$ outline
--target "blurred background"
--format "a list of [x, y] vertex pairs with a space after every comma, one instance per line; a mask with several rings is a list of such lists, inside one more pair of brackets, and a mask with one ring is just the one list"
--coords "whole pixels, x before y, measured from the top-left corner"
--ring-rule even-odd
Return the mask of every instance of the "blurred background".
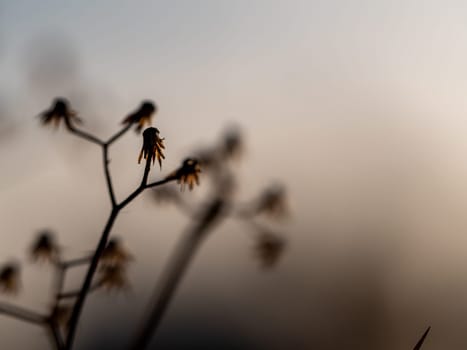
[[[273, 181], [286, 184], [291, 215], [287, 220], [266, 223], [287, 238], [287, 249], [274, 269], [263, 270], [254, 255], [254, 244], [246, 227], [232, 218], [220, 225], [205, 242], [188, 270], [154, 342], [158, 349], [389, 349], [411, 349], [428, 325], [433, 326], [424, 350], [466, 349], [467, 297], [467, 137], [467, 40], [467, 4], [463, 1], [332, 1], [218, 0], [188, 1], [0, 1], [0, 215], [0, 262], [19, 261], [22, 267], [22, 293], [0, 299], [44, 313], [50, 304], [51, 268], [31, 264], [26, 252], [37, 232], [45, 227], [55, 232], [66, 256], [78, 257], [94, 249], [110, 209], [101, 164], [101, 150], [61, 129], [42, 128], [37, 117], [57, 95], [68, 98], [83, 120], [85, 129], [105, 139], [118, 130], [122, 119], [145, 99], [152, 99], [160, 106], [154, 122], [166, 140], [166, 158], [160, 175], [155, 167], [150, 178], [157, 179], [177, 167], [188, 154], [218, 141], [226, 125], [241, 125], [245, 144], [244, 156], [234, 165], [238, 182], [235, 197], [240, 204], [251, 200]], [[159, 206], [148, 193], [123, 210], [112, 232], [122, 238], [135, 259], [130, 268], [131, 291], [124, 293], [95, 292], [87, 301], [77, 336], [76, 349], [125, 349], [142, 318], [157, 279], [178, 239], [190, 225], [189, 218], [173, 206]], [[143, 169], [136, 163], [142, 138], [131, 131], [111, 149], [111, 169], [118, 198], [123, 198], [138, 185]], [[4, 316], [0, 316], [0, 344], [2, 349], [50, 349], [45, 330]], [[205, 179], [201, 176], [201, 187], [182, 195], [193, 204], [203, 199]], [[84, 270], [76, 269], [67, 281], [67, 289], [78, 287]]]

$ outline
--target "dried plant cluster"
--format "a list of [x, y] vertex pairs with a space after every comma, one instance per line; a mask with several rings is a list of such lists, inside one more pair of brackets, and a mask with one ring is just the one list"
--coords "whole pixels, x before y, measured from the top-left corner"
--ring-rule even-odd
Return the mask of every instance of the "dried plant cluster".
[[[204, 238], [227, 217], [233, 217], [245, 223], [254, 240], [253, 253], [263, 268], [274, 267], [287, 245], [284, 237], [268, 228], [263, 221], [286, 216], [288, 212], [285, 189], [280, 185], [274, 185], [265, 189], [260, 195], [245, 204], [239, 204], [235, 197], [236, 180], [233, 163], [242, 152], [243, 144], [240, 132], [235, 128], [229, 129], [219, 142], [184, 160], [179, 168], [172, 171], [165, 177], [153, 182], [148, 181], [150, 172], [156, 160], [161, 168], [165, 157], [163, 152], [166, 146], [159, 130], [151, 126], [153, 118], [157, 111], [156, 105], [150, 101], [143, 101], [141, 106], [122, 120], [122, 129], [105, 141], [77, 127], [83, 122], [65, 98], [57, 98], [49, 109], [40, 114], [41, 123], [47, 126], [51, 124], [57, 128], [63, 125], [68, 132], [96, 145], [101, 148], [104, 172], [111, 210], [97, 245], [91, 255], [71, 260], [65, 259], [55, 234], [48, 229], [38, 233], [29, 249], [31, 262], [47, 264], [53, 269], [55, 282], [52, 288], [52, 302], [48, 313], [42, 314], [6, 303], [0, 303], [0, 313], [42, 326], [48, 330], [54, 348], [59, 350], [72, 349], [81, 313], [87, 297], [91, 292], [101, 290], [125, 290], [130, 286], [127, 268], [133, 257], [120, 238], [110, 237], [113, 225], [119, 213], [145, 190], [151, 190], [154, 198], [160, 203], [172, 203], [191, 218], [191, 225], [171, 256], [161, 276], [154, 276], [158, 281], [153, 299], [148, 306], [148, 316], [135, 331], [134, 340], [128, 349], [145, 349], [156, 330], [185, 271]], [[144, 170], [140, 184], [124, 199], [120, 201], [115, 196], [109, 165], [109, 147], [133, 127], [142, 137], [142, 145], [137, 163], [144, 161]], [[0, 267], [0, 293], [15, 294], [21, 290], [20, 265], [14, 261]], [[209, 186], [208, 196], [202, 204], [191, 205], [184, 196], [184, 189], [193, 190], [200, 182], [201, 173]], [[86, 273], [79, 290], [64, 291], [64, 283], [67, 273], [76, 266], [86, 267]], [[171, 182], [178, 183], [180, 190], [174, 188]]]

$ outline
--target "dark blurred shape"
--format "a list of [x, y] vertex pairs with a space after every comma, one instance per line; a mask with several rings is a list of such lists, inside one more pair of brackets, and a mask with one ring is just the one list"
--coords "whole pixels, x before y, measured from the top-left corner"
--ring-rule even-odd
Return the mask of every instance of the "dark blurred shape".
[[281, 218], [287, 215], [288, 211], [286, 201], [286, 192], [284, 186], [276, 184], [265, 189], [262, 193], [257, 201], [255, 210], [258, 215], [263, 213], [275, 218]]
[[122, 265], [123, 266], [127, 265], [133, 258], [131, 254], [127, 250], [119, 238], [112, 238], [108, 243], [101, 256], [100, 261], [101, 265], [110, 266]]
[[262, 232], [258, 237], [255, 247], [255, 253], [261, 264], [263, 268], [270, 268], [276, 265], [279, 259], [282, 255], [284, 251], [286, 246], [286, 241], [277, 234], [270, 232]]
[[8, 263], [1, 268], [0, 273], [0, 291], [6, 294], [17, 294], [20, 288], [20, 268], [18, 264], [14, 263]]
[[141, 105], [138, 109], [127, 116], [121, 123], [125, 125], [130, 125], [137, 124], [135, 131], [139, 134], [145, 125], [151, 125], [153, 116], [157, 111], [157, 107], [154, 102], [150, 101], [143, 101]]
[[186, 158], [183, 162], [181, 167], [167, 177], [177, 179], [177, 183], [181, 185], [182, 192], [187, 184], [190, 191], [193, 189], [195, 184], [199, 186], [199, 174], [201, 170], [198, 160], [191, 158]]
[[170, 185], [166, 185], [164, 186], [156, 187], [150, 192], [153, 194], [153, 198], [160, 204], [165, 203], [178, 203], [180, 200], [180, 196], [179, 191], [174, 188], [174, 187]]
[[70, 108], [68, 100], [62, 97], [58, 97], [60, 98], [55, 98], [51, 107], [40, 114], [42, 124], [47, 125], [53, 123], [57, 128], [62, 120], [67, 124], [74, 122], [80, 123], [81, 121], [77, 116], [75, 111]]
[[432, 326], [428, 327], [420, 339], [415, 346], [413, 350], [420, 350], [429, 332], [431, 328], [431, 327]]
[[51, 231], [47, 230], [42, 230], [38, 235], [32, 245], [30, 251], [30, 256], [34, 262], [56, 262], [59, 256], [59, 248], [56, 242], [54, 235]]
[[165, 159], [165, 157], [161, 150], [166, 148], [163, 143], [164, 139], [159, 137], [159, 129], [152, 127], [148, 127], [150, 128], [145, 129], [143, 133], [143, 144], [138, 159], [138, 163], [140, 163], [142, 158], [148, 160], [152, 160], [153, 164], [154, 164], [156, 157], [161, 168], [162, 163], [162, 159]]
[[243, 143], [242, 134], [238, 126], [231, 126], [225, 131], [222, 144], [220, 148], [221, 156], [226, 159], [238, 158], [241, 154], [243, 149]]

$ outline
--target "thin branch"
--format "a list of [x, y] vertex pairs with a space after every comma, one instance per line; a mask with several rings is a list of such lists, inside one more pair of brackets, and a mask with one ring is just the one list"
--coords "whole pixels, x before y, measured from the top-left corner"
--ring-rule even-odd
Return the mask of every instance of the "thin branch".
[[429, 332], [431, 328], [431, 327], [432, 326], [428, 327], [420, 339], [415, 346], [413, 350], [420, 350]]
[[218, 224], [226, 207], [226, 203], [219, 198], [214, 198], [206, 207], [200, 219], [193, 228], [178, 244], [170, 260], [164, 273], [158, 282], [152, 305], [151, 310], [133, 343], [131, 349], [134, 350], [144, 350], [149, 344], [154, 333], [156, 333], [159, 326], [182, 278], [186, 271], [200, 244], [207, 234], [209, 230], [213, 228], [214, 224]]
[[38, 324], [42, 324], [46, 323], [48, 318], [33, 311], [20, 307], [4, 303], [0, 303], [0, 314], [2, 313], [9, 316], [14, 317], [18, 319], [32, 323]]
[[112, 206], [113, 209], [117, 204], [113, 188], [110, 172], [109, 166], [108, 151], [108, 146], [109, 145], [106, 144], [102, 145], [103, 155], [103, 164], [105, 175], [108, 190]]
[[[59, 300], [70, 298], [74, 298], [78, 297], [81, 291], [82, 290], [73, 290], [75, 291], [64, 292], [59, 294], [58, 297]], [[101, 281], [93, 285], [89, 288], [88, 293], [90, 293], [98, 289], [102, 286], [102, 282]]]
[[191, 232], [180, 241], [164, 273], [157, 285], [154, 299], [152, 302], [151, 310], [131, 347], [132, 350], [144, 350], [149, 344], [153, 335], [156, 331], [175, 293], [176, 289], [188, 267], [201, 241], [202, 235], [199, 227], [195, 231]]
[[131, 122], [130, 124], [128, 124], [118, 132], [109, 139], [109, 140], [105, 142], [105, 145], [109, 146], [114, 142], [128, 131], [133, 125]]
[[52, 337], [54, 345], [55, 345], [57, 350], [62, 350], [64, 347], [64, 342], [60, 333], [59, 328], [57, 325], [52, 322], [49, 322], [49, 327], [48, 327]]
[[62, 262], [61, 264], [65, 269], [82, 265], [88, 264], [91, 262], [92, 258], [92, 256], [87, 256], [85, 257], [79, 258], [67, 261]]
[[101, 146], [105, 145], [103, 144], [105, 143], [98, 138], [88, 133], [78, 129], [74, 126], [72, 124], [68, 118], [65, 118], [65, 122], [66, 126], [69, 131], [77, 136], [82, 138], [88, 141], [96, 144]]
[[73, 309], [69, 324], [69, 330], [65, 345], [65, 349], [70, 350], [72, 347], [77, 326], [80, 315], [86, 298], [92, 282], [92, 279], [96, 271], [100, 257], [106, 246], [110, 232], [119, 212], [119, 209], [114, 208], [109, 217], [95, 252], [85, 278]]

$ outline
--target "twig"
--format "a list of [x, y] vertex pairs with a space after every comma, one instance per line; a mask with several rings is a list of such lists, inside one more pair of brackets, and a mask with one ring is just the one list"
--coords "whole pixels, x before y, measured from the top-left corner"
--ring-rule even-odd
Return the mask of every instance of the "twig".
[[61, 265], [66, 269], [72, 267], [74, 267], [87, 264], [91, 262], [92, 258], [92, 256], [87, 256], [85, 257], [79, 258], [67, 261], [65, 261], [61, 262]]
[[20, 307], [4, 303], [0, 303], [0, 313], [2, 313], [19, 319], [25, 321], [32, 323], [39, 324], [46, 324], [48, 317], [39, 314], [33, 311]]
[[108, 146], [109, 145], [106, 144], [102, 145], [103, 157], [103, 163], [106, 181], [109, 194], [111, 202], [112, 208], [115, 208], [116, 204], [116, 200], [113, 188], [110, 172], [109, 167], [108, 150]]
[[49, 330], [54, 343], [56, 346], [57, 350], [62, 350], [64, 347], [64, 343], [62, 337], [60, 333], [59, 328], [54, 322], [50, 321], [48, 325]]
[[65, 123], [68, 130], [72, 133], [88, 141], [96, 144], [101, 146], [105, 145], [103, 144], [105, 143], [98, 138], [88, 133], [78, 129], [74, 126], [72, 125], [71, 121], [67, 118], [65, 118]]
[[432, 326], [428, 327], [420, 339], [415, 346], [413, 350], [420, 350], [429, 332], [431, 328], [431, 327]]
[[[59, 294], [58, 297], [60, 300], [70, 298], [74, 298], [78, 297], [81, 291], [82, 290], [72, 290], [74, 291], [64, 292]], [[90, 293], [96, 290], [102, 286], [102, 282], [99, 282], [89, 288], [88, 293]]]

